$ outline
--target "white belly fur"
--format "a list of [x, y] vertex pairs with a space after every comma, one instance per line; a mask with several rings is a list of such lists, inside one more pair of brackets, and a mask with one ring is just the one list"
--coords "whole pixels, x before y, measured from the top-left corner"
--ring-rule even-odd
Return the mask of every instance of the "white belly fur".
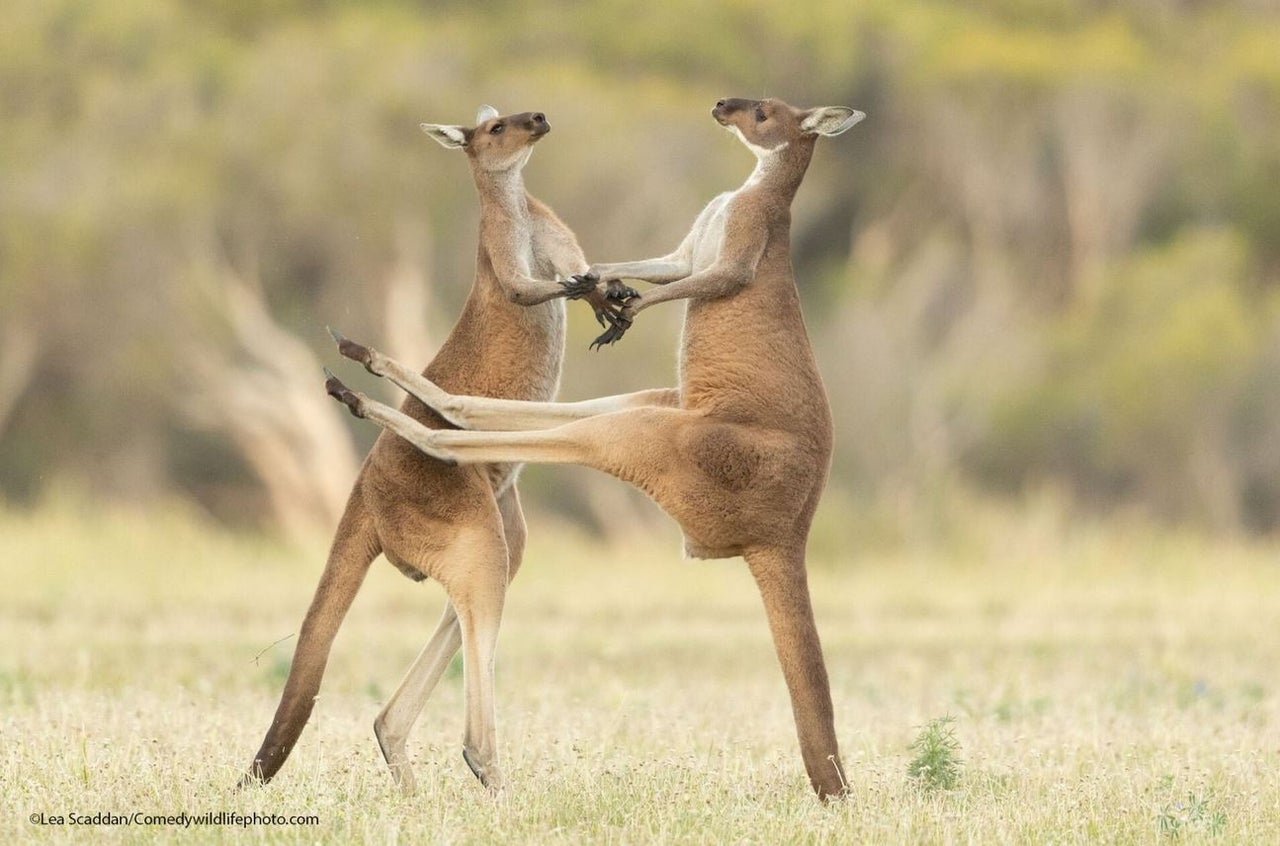
[[691, 269], [692, 273], [697, 273], [707, 269], [715, 263], [718, 257], [723, 243], [729, 202], [734, 195], [732, 191], [717, 197], [706, 207], [695, 224], [697, 234], [694, 240]]

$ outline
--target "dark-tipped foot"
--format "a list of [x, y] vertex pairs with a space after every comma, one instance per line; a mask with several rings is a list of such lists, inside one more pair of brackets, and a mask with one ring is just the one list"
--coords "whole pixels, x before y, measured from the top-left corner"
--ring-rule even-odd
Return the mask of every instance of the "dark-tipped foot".
[[851, 797], [851, 789], [845, 778], [842, 765], [837, 755], [833, 754], [826, 757], [835, 777], [834, 783], [830, 778], [830, 773], [823, 771], [818, 779], [811, 779], [811, 783], [820, 800], [824, 803], [830, 803], [840, 801]]
[[503, 789], [504, 780], [498, 767], [492, 765], [482, 766], [475, 761], [468, 749], [464, 745], [463, 752], [464, 760], [473, 773], [485, 788], [494, 796], [500, 795]]
[[483, 782], [484, 778], [482, 772], [474, 762], [468, 750], [464, 746], [462, 753], [465, 762], [475, 777]]
[[371, 349], [348, 339], [339, 332], [331, 327], [327, 327], [329, 333], [337, 345], [340, 354], [347, 358], [362, 364], [369, 372], [380, 376], [372, 370], [372, 365], [373, 354]]
[[345, 405], [353, 416], [360, 418], [364, 417], [361, 398], [347, 387], [326, 367], [324, 371], [326, 376], [325, 388], [327, 393], [332, 397]]

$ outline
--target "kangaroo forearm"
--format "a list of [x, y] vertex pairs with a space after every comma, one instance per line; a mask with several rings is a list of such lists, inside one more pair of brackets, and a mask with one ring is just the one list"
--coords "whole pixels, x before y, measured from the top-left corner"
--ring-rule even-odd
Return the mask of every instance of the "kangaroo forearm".
[[662, 285], [687, 277], [692, 269], [688, 262], [665, 257], [657, 259], [596, 265], [593, 269], [602, 279], [632, 279]]
[[750, 280], [750, 274], [729, 268], [721, 269], [713, 268], [673, 282], [661, 288], [645, 292], [632, 307], [634, 314], [665, 301], [683, 299], [714, 299], [734, 293], [746, 285]]
[[540, 280], [521, 275], [516, 275], [504, 278], [500, 277], [500, 285], [510, 301], [523, 306], [531, 306], [540, 304], [566, 295], [565, 288], [558, 282], [546, 280]]

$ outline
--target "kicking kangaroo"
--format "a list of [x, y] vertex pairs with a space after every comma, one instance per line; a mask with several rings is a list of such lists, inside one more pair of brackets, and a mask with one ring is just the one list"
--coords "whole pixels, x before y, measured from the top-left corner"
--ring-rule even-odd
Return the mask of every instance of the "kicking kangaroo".
[[[594, 266], [591, 272], [615, 287], [619, 279], [636, 279], [665, 286], [628, 300], [617, 326], [600, 339], [615, 340], [633, 315], [663, 300], [688, 299], [681, 349], [680, 387], [571, 403], [518, 402], [461, 396], [409, 372], [374, 350], [343, 340], [339, 350], [378, 375], [389, 377], [465, 431], [433, 429], [349, 389], [331, 375], [326, 388], [356, 415], [376, 422], [444, 463], [527, 461], [587, 465], [639, 486], [681, 525], [688, 555], [705, 558], [744, 556], [760, 590], [792, 704], [805, 766], [813, 788], [823, 799], [844, 793], [829, 685], [807, 586], [805, 551], [811, 521], [826, 480], [832, 448], [832, 426], [827, 399], [808, 340], [790, 261], [790, 205], [812, 157], [817, 135], [840, 135], [865, 116], [844, 106], [799, 110], [777, 100], [730, 99], [717, 102], [712, 117], [739, 137], [757, 157], [757, 166], [743, 186], [710, 202], [676, 252], [655, 260]], [[476, 612], [475, 624], [491, 637], [498, 631], [501, 601], [493, 599]], [[499, 596], [506, 585], [500, 573], [490, 573], [488, 593]], [[452, 565], [471, 573], [471, 566], [459, 557]]]
[[[518, 465], [507, 462], [454, 469], [430, 459], [398, 437], [384, 434], [373, 446], [353, 486], [311, 606], [305, 616], [282, 699], [266, 737], [241, 783], [270, 779], [284, 763], [311, 713], [334, 637], [371, 564], [379, 552], [413, 580], [436, 577], [451, 598], [438, 628], [374, 723], [375, 735], [397, 782], [408, 791], [415, 782], [405, 754], [405, 739], [430, 693], [461, 643], [465, 645], [466, 722], [463, 755], [484, 783], [497, 789], [492, 684], [494, 646], [506, 583], [520, 567], [525, 539], [525, 525], [515, 483]], [[501, 116], [488, 105], [480, 110], [475, 127], [422, 124], [423, 130], [443, 146], [466, 151], [480, 199], [481, 214], [476, 276], [470, 295], [453, 330], [424, 372], [432, 381], [461, 393], [539, 401], [551, 400], [557, 391], [564, 351], [565, 309], [561, 298], [586, 297], [603, 323], [620, 307], [605, 301], [594, 277], [584, 278], [588, 265], [573, 233], [547, 207], [526, 193], [521, 173], [535, 143], [551, 129], [541, 112]], [[420, 427], [446, 425], [417, 399], [409, 396], [399, 412]]]

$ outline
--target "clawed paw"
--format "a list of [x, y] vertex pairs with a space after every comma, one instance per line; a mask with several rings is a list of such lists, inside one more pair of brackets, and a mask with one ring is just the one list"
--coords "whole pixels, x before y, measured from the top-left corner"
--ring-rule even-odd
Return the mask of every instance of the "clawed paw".
[[634, 313], [629, 306], [624, 306], [611, 316], [610, 326], [590, 344], [590, 349], [597, 349], [606, 345], [611, 345], [620, 340], [633, 323]]
[[625, 309], [625, 304], [609, 300], [603, 297], [593, 297], [589, 299], [595, 317], [600, 326], [609, 328], [616, 327], [621, 315]]
[[578, 299], [596, 290], [600, 278], [590, 273], [572, 275], [567, 279], [561, 280], [560, 284], [564, 288], [566, 299]]
[[639, 292], [633, 288], [622, 283], [621, 280], [614, 279], [609, 281], [606, 285], [605, 296], [610, 300], [625, 303], [640, 296]]

